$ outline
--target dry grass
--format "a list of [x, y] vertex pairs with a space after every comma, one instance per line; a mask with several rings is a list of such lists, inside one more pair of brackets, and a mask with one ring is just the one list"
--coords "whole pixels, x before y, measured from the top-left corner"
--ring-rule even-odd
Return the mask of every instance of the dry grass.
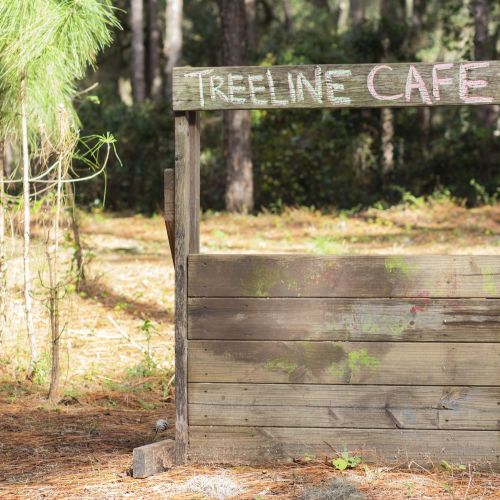
[[[65, 300], [64, 369], [64, 404], [50, 406], [44, 398], [47, 380], [41, 374], [38, 385], [25, 380], [27, 346], [22, 325], [20, 278], [21, 268], [15, 244], [11, 254], [9, 281], [12, 291], [9, 312], [12, 334], [3, 340], [0, 362], [0, 498], [208, 498], [208, 493], [194, 493], [184, 484], [195, 476], [206, 475], [230, 478], [243, 490], [235, 498], [294, 498], [305, 486], [347, 475], [370, 498], [390, 499], [417, 498], [500, 498], [500, 479], [498, 475], [470, 470], [452, 474], [446, 471], [426, 472], [414, 464], [410, 470], [392, 470], [370, 466], [341, 474], [325, 464], [299, 464], [265, 470], [250, 468], [185, 467], [145, 480], [133, 480], [126, 474], [131, 467], [131, 448], [153, 441], [151, 426], [158, 417], [173, 419], [173, 389], [167, 385], [173, 368], [173, 271], [162, 218], [125, 217], [95, 214], [84, 218], [84, 242], [92, 253], [91, 281], [83, 294], [69, 293]], [[289, 210], [281, 216], [266, 214], [253, 217], [206, 214], [202, 223], [202, 252], [244, 253], [417, 254], [498, 254], [500, 243], [500, 205], [469, 210], [448, 201], [426, 205], [403, 206], [384, 211], [370, 210], [354, 216], [344, 214], [326, 215], [304, 210]], [[38, 342], [45, 345], [48, 332], [43, 304], [39, 302], [36, 309]], [[151, 355], [156, 365], [148, 364], [143, 351], [148, 345], [148, 335]], [[34, 259], [43, 268], [43, 258]]]

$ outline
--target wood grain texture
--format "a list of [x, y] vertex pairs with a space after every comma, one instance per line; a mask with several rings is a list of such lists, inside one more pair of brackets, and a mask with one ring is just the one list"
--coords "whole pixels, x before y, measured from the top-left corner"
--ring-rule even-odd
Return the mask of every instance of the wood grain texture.
[[196, 462], [205, 462], [240, 464], [249, 463], [273, 463], [279, 461], [290, 461], [294, 458], [310, 454], [322, 459], [326, 456], [335, 456], [335, 451], [342, 452], [345, 446], [352, 455], [360, 456], [366, 461], [377, 461], [406, 463], [410, 460], [435, 464], [444, 459], [452, 463], [469, 463], [492, 464], [497, 469], [500, 462], [500, 431], [472, 431], [365, 429], [284, 428], [262, 427], [228, 427], [192, 426], [190, 440], [190, 458]]
[[174, 463], [174, 459], [175, 441], [170, 439], [165, 440], [135, 448], [133, 450], [133, 478], [145, 478], [165, 471], [171, 468]]
[[335, 385], [288, 384], [214, 383], [189, 383], [189, 402], [194, 404], [264, 406], [333, 406], [337, 408], [352, 408], [359, 407], [377, 409], [402, 407], [411, 409], [426, 408], [456, 410], [464, 412], [477, 409], [489, 412], [500, 412], [500, 387], [434, 386], [365, 385], [361, 386]]
[[174, 169], [165, 169], [164, 174], [164, 217], [169, 245], [173, 262], [175, 266], [175, 178]]
[[337, 384], [453, 385], [500, 386], [500, 343], [469, 344], [461, 343], [451, 343], [359, 342], [231, 341], [211, 341], [191, 340], [190, 345], [189, 382], [233, 382]]
[[498, 410], [490, 411], [483, 411], [477, 408], [464, 410], [451, 409], [392, 407], [381, 408], [351, 407], [324, 406], [320, 407], [303, 406], [296, 403], [291, 406], [229, 405], [189, 404], [189, 425], [214, 426], [267, 426], [272, 427], [325, 428], [427, 429], [466, 430], [500, 430], [500, 416]]
[[175, 117], [175, 144], [176, 149], [175, 158], [175, 349], [176, 371], [175, 375], [176, 383], [176, 462], [180, 464], [185, 462], [187, 458], [188, 436], [187, 377], [188, 351], [187, 326], [187, 258], [189, 253], [195, 253], [199, 251], [199, 237], [196, 233], [199, 229], [199, 224], [196, 219], [195, 198], [193, 192], [197, 179], [196, 174], [199, 170], [199, 152], [193, 151], [193, 147], [199, 144], [199, 118], [196, 113], [177, 113]]
[[194, 255], [189, 257], [189, 297], [334, 297], [373, 298], [391, 297], [440, 298], [500, 298], [500, 256], [319, 256], [297, 255]]
[[339, 299], [309, 298], [305, 299], [213, 298], [190, 298], [188, 308], [190, 339], [213, 340], [306, 340], [398, 341], [483, 342], [500, 342], [500, 299], [431, 299], [425, 298], [409, 300], [395, 299]]
[[389, 107], [498, 104], [500, 100], [500, 61], [485, 61], [476, 63], [459, 62], [451, 64], [403, 63], [259, 67], [175, 68], [173, 79], [173, 110], [267, 109], [280, 108], [304, 108]]

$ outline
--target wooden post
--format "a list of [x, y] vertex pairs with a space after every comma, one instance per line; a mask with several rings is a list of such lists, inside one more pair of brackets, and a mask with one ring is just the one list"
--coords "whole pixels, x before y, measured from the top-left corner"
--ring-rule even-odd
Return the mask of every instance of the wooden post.
[[170, 168], [164, 170], [164, 217], [168, 238], [172, 259], [175, 266], [175, 176], [174, 169]]
[[199, 173], [200, 143], [199, 112], [183, 112], [175, 114], [175, 140], [176, 144], [175, 163], [175, 322], [175, 348], [176, 370], [175, 374], [176, 400], [176, 441], [175, 460], [177, 464], [183, 464], [187, 459], [189, 435], [187, 385], [187, 367], [188, 351], [187, 328], [187, 259], [189, 254], [199, 253], [199, 220], [200, 216], [199, 193], [200, 178]]

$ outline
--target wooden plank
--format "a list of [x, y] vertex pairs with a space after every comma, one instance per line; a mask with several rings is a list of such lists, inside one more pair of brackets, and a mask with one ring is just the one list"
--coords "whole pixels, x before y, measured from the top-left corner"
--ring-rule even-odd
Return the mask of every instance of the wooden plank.
[[403, 429], [500, 430], [500, 416], [498, 410], [490, 411], [483, 411], [477, 408], [463, 411], [450, 409], [393, 407], [380, 408], [326, 406], [317, 407], [311, 406], [301, 406], [296, 403], [291, 406], [229, 405], [191, 404], [189, 406], [189, 425], [214, 426], [254, 426], [314, 428], [352, 428]]
[[310, 454], [322, 459], [326, 456], [334, 456], [346, 448], [354, 456], [360, 456], [366, 461], [377, 461], [406, 463], [411, 460], [435, 464], [444, 459], [452, 463], [477, 463], [498, 468], [500, 463], [500, 431], [446, 431], [442, 430], [342, 429], [306, 428], [238, 427], [191, 426], [190, 456], [193, 461], [238, 464], [251, 463], [272, 463], [278, 461], [287, 461]]
[[133, 478], [145, 478], [172, 468], [174, 461], [174, 457], [175, 441], [170, 439], [165, 440], [139, 447], [133, 449]]
[[448, 298], [500, 298], [500, 256], [320, 256], [298, 255], [196, 255], [189, 258], [189, 297], [328, 297], [379, 298], [383, 297]]
[[175, 178], [174, 169], [165, 169], [164, 174], [164, 217], [171, 255], [175, 266]]
[[190, 339], [213, 340], [329, 340], [374, 341], [423, 341], [462, 342], [491, 342], [500, 341], [500, 299], [432, 299], [426, 298], [409, 300], [395, 299], [335, 299], [313, 298], [300, 299], [216, 298], [190, 298], [188, 308]]
[[336, 385], [287, 384], [213, 383], [189, 383], [189, 402], [194, 404], [231, 405], [288, 406], [331, 406], [346, 408], [359, 407], [377, 409], [402, 407], [411, 409], [426, 408], [455, 410], [465, 412], [477, 409], [488, 412], [498, 412], [500, 405], [500, 387], [430, 386], [368, 385], [358, 386]]
[[193, 151], [193, 147], [199, 144], [199, 120], [196, 113], [177, 113], [175, 117], [175, 141], [176, 145], [175, 166], [175, 311], [176, 401], [176, 463], [184, 463], [187, 458], [188, 432], [187, 379], [188, 345], [187, 332], [187, 258], [189, 253], [195, 253], [199, 251], [199, 238], [196, 233], [199, 229], [199, 225], [194, 215], [197, 211], [194, 207], [196, 199], [193, 195], [193, 190], [197, 179], [196, 174], [199, 170], [199, 152]]
[[387, 63], [371, 64], [296, 66], [250, 67], [175, 68], [173, 78], [173, 110], [267, 109], [280, 108], [334, 108], [434, 106], [500, 104], [500, 62], [495, 61], [439, 63]]
[[458, 385], [491, 386], [500, 386], [500, 343], [483, 343], [479, 344], [451, 343], [360, 342], [292, 341], [211, 341], [191, 340], [190, 344], [189, 367], [189, 382], [303, 383], [326, 384]]

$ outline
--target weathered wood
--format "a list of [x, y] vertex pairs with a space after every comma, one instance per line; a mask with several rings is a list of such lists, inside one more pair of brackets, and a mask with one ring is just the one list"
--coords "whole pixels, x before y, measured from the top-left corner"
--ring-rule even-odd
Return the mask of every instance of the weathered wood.
[[490, 411], [483, 411], [479, 409], [469, 409], [464, 411], [453, 409], [396, 407], [374, 408], [361, 406], [349, 408], [334, 405], [320, 407], [302, 406], [297, 402], [291, 406], [229, 405], [189, 404], [189, 425], [222, 426], [256, 426], [314, 428], [357, 428], [400, 429], [492, 430], [500, 430], [500, 416], [498, 410]]
[[500, 256], [330, 256], [326, 257], [302, 255], [195, 255], [189, 257], [189, 297], [329, 297], [378, 298], [385, 297], [422, 298], [500, 298]]
[[198, 253], [199, 237], [197, 233], [199, 226], [195, 206], [197, 200], [195, 195], [199, 169], [199, 152], [192, 150], [199, 145], [199, 118], [195, 112], [175, 114], [175, 137], [176, 145], [175, 168], [175, 341], [176, 371], [175, 375], [176, 385], [176, 463], [183, 463], [187, 460], [188, 432], [187, 379], [188, 345], [187, 332], [187, 258], [189, 253]]
[[174, 69], [173, 104], [175, 110], [261, 109], [284, 108], [305, 108], [388, 107], [500, 104], [500, 61], [483, 61], [479, 62], [438, 63], [399, 63], [299, 66], [254, 67], [178, 68]]
[[289, 341], [211, 341], [191, 340], [190, 344], [189, 371], [189, 382], [234, 382], [279, 383], [346, 384], [446, 385], [500, 386], [500, 343], [484, 343], [480, 344], [450, 343], [363, 342]]
[[393, 299], [334, 299], [312, 298], [303, 299], [215, 298], [190, 298], [188, 307], [189, 339], [214, 340], [326, 340], [375, 341], [424, 341], [457, 342], [491, 342], [500, 341], [500, 299], [415, 299], [411, 300]]
[[194, 404], [229, 405], [290, 406], [296, 405], [307, 406], [321, 406], [379, 408], [403, 407], [412, 409], [421, 408], [455, 409], [463, 412], [476, 409], [489, 412], [497, 411], [500, 404], [500, 387], [430, 386], [365, 385], [361, 386], [296, 384], [202, 383], [189, 383], [189, 402]]
[[193, 461], [237, 464], [248, 463], [271, 463], [279, 461], [287, 461], [310, 454], [322, 459], [326, 456], [334, 456], [346, 448], [354, 456], [361, 456], [365, 461], [406, 462], [412, 459], [422, 463], [431, 463], [435, 464], [444, 459], [452, 463], [478, 463], [486, 465], [491, 462], [497, 469], [500, 462], [500, 431], [398, 430], [388, 429], [384, 430], [374, 429], [365, 430], [355, 429], [293, 428], [258, 427], [219, 427], [191, 426], [190, 455]]
[[189, 113], [188, 116], [190, 131], [189, 139], [190, 143], [189, 147], [191, 156], [190, 161], [190, 191], [189, 206], [190, 228], [190, 240], [189, 253], [193, 254], [199, 253], [200, 243], [200, 113]]
[[164, 216], [167, 234], [171, 253], [174, 264], [175, 266], [175, 178], [174, 169], [165, 169], [164, 174]]
[[170, 469], [174, 463], [175, 440], [168, 439], [133, 449], [133, 478], [146, 478], [153, 475]]

